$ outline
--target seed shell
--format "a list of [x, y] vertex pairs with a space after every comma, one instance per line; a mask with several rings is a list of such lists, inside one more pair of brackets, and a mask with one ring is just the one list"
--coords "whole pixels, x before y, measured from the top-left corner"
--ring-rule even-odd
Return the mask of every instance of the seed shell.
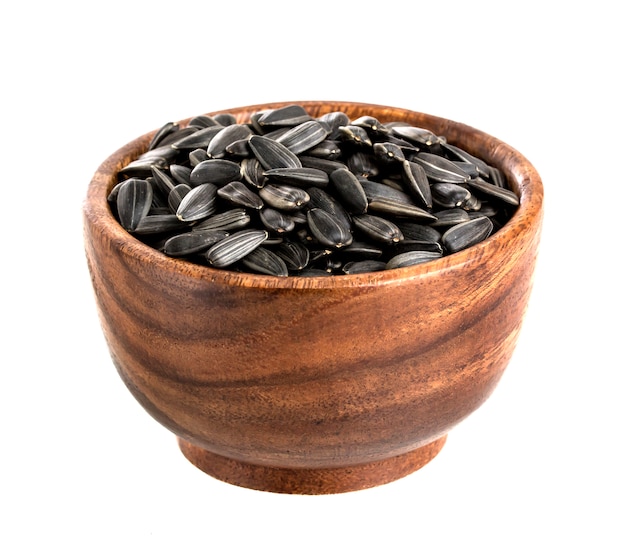
[[449, 253], [454, 253], [479, 243], [488, 237], [491, 233], [493, 229], [493, 223], [489, 218], [482, 216], [453, 226], [446, 231], [442, 236], [442, 243]]
[[121, 185], [117, 191], [116, 203], [118, 216], [121, 224], [123, 228], [130, 232], [134, 231], [142, 220], [148, 213], [152, 204], [153, 192], [152, 185], [146, 179], [130, 178]]
[[258, 246], [242, 258], [242, 263], [250, 270], [258, 273], [282, 277], [287, 277], [289, 273], [287, 266], [283, 259], [273, 251], [268, 248], [262, 246]]
[[207, 249], [224, 238], [229, 235], [226, 231], [216, 230], [204, 230], [200, 231], [193, 231], [172, 236], [164, 244], [162, 250], [166, 255], [174, 257], [181, 257], [199, 253]]
[[296, 154], [290, 151], [287, 147], [271, 138], [261, 135], [252, 135], [249, 140], [249, 144], [252, 151], [255, 156], [261, 164], [267, 170], [278, 168], [294, 168], [301, 167], [302, 163]]
[[250, 208], [256, 210], [260, 210], [263, 206], [263, 202], [260, 196], [242, 182], [238, 181], [233, 181], [217, 189], [217, 195], [235, 205]]
[[322, 244], [330, 247], [339, 248], [349, 245], [353, 239], [352, 233], [345, 226], [329, 213], [321, 208], [312, 208], [307, 213], [307, 218], [308, 226], [313, 236]]
[[259, 195], [264, 202], [268, 205], [279, 210], [291, 211], [300, 209], [309, 202], [310, 198], [309, 194], [303, 189], [294, 186], [282, 185], [268, 184], [259, 190]]
[[191, 189], [182, 199], [175, 213], [179, 219], [187, 222], [200, 220], [209, 216], [215, 212], [216, 208], [217, 187], [210, 183], [205, 183]]
[[353, 221], [356, 228], [377, 242], [381, 242], [390, 244], [399, 242], [403, 239], [403, 235], [397, 225], [385, 218], [379, 216], [368, 214], [363, 214], [353, 217]]
[[210, 247], [206, 253], [206, 260], [214, 267], [222, 268], [231, 265], [240, 260], [269, 238], [268, 231], [255, 229], [243, 229], [226, 237]]

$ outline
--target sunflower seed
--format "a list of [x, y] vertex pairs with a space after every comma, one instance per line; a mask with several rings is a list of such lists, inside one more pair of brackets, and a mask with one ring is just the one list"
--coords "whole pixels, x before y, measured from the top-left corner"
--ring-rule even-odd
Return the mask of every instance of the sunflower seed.
[[377, 259], [383, 256], [383, 251], [381, 246], [369, 242], [353, 240], [351, 244], [342, 249], [342, 256], [347, 259], [350, 258], [355, 259], [357, 258], [362, 260], [371, 259]]
[[338, 127], [339, 138], [344, 141], [354, 144], [358, 146], [372, 147], [373, 144], [366, 130], [359, 126], [347, 125]]
[[366, 273], [385, 270], [386, 266], [386, 263], [382, 261], [378, 260], [362, 260], [349, 262], [343, 265], [342, 270], [345, 274], [355, 274]]
[[440, 255], [444, 255], [444, 249], [440, 242], [433, 242], [407, 239], [406, 237], [400, 242], [395, 244], [393, 250], [394, 253], [402, 253], [412, 251], [434, 252]]
[[399, 220], [395, 222], [401, 231], [405, 238], [409, 240], [436, 243], [441, 242], [441, 233], [432, 225], [425, 225], [411, 221]]
[[182, 199], [175, 213], [179, 219], [187, 222], [200, 220], [209, 216], [215, 212], [216, 208], [216, 203], [217, 187], [210, 183], [204, 183], [190, 190]]
[[456, 184], [450, 183], [435, 183], [431, 185], [431, 189], [433, 200], [438, 206], [445, 208], [463, 207], [472, 196], [470, 191], [466, 188]]
[[271, 208], [266, 207], [261, 209], [259, 213], [260, 219], [264, 226], [269, 230], [276, 233], [285, 233], [293, 231], [295, 227], [295, 222], [293, 218], [284, 212]]
[[219, 124], [223, 126], [228, 126], [237, 123], [237, 119], [233, 114], [229, 113], [218, 113], [213, 116], [213, 119]]
[[233, 181], [217, 189], [217, 195], [235, 205], [250, 208], [256, 210], [260, 210], [263, 206], [263, 202], [259, 195], [253, 191], [242, 182], [238, 181]]
[[340, 248], [349, 245], [353, 239], [351, 232], [346, 229], [345, 225], [337, 221], [338, 220], [326, 211], [320, 208], [312, 208], [307, 213], [308, 226], [313, 236], [322, 244], [331, 247]]
[[325, 114], [318, 117], [317, 120], [324, 123], [328, 125], [329, 129], [329, 139], [337, 139], [339, 136], [339, 127], [346, 126], [350, 124], [350, 120], [346, 113], [339, 111], [334, 111]]
[[389, 243], [396, 243], [402, 240], [403, 236], [399, 228], [392, 222], [384, 218], [375, 215], [367, 214], [354, 216], [353, 220], [356, 228], [369, 237], [378, 242]]
[[349, 212], [355, 214], [361, 214], [366, 212], [368, 207], [368, 199], [362, 185], [357, 177], [345, 167], [334, 171], [330, 175], [330, 179], [334, 191], [342, 203]]
[[335, 160], [341, 157], [342, 151], [338, 141], [334, 140], [325, 139], [314, 147], [307, 150], [306, 154], [310, 156], [322, 158], [322, 159]]
[[312, 156], [308, 155], [302, 155], [299, 157], [303, 167], [309, 168], [313, 168], [321, 170], [329, 174], [338, 169], [346, 168], [346, 164], [342, 162], [336, 160], [317, 157]]
[[168, 233], [174, 231], [184, 230], [187, 226], [187, 224], [183, 222], [174, 214], [168, 213], [162, 214], [150, 214], [145, 216], [140, 220], [133, 232], [138, 235], [151, 235], [164, 233]]
[[244, 257], [261, 244], [268, 239], [269, 234], [265, 230], [251, 229], [243, 229], [226, 237], [210, 247], [206, 253], [206, 259], [212, 266], [222, 268], [231, 265]]
[[290, 271], [300, 271], [308, 265], [310, 256], [309, 250], [303, 243], [292, 241], [287, 241], [280, 244], [276, 247], [275, 252], [279, 257], [281, 257]]
[[179, 130], [180, 126], [173, 122], [168, 122], [156, 131], [149, 144], [148, 150], [152, 150], [160, 146], [160, 142], [167, 136]]
[[376, 198], [369, 201], [368, 210], [370, 212], [380, 214], [387, 214], [393, 216], [410, 218], [425, 221], [435, 221], [437, 217], [423, 209], [409, 202], [399, 201], [386, 198]]
[[232, 181], [236, 181], [241, 179], [241, 168], [239, 164], [233, 161], [224, 159], [209, 159], [199, 164], [193, 168], [190, 174], [190, 179], [192, 186], [194, 186], [206, 183], [211, 183], [217, 186], [224, 185]]
[[312, 118], [302, 106], [298, 105], [286, 105], [288, 106], [269, 110], [262, 114], [258, 119], [258, 123], [260, 127], [277, 126], [295, 126], [309, 120]]
[[383, 183], [366, 179], [361, 179], [360, 182], [368, 200], [369, 201], [380, 199], [386, 199], [408, 204], [413, 204], [411, 196], [402, 190]]
[[199, 148], [194, 150], [190, 152], [188, 157], [190, 165], [192, 168], [196, 166], [202, 162], [209, 159], [208, 155], [204, 149]]
[[338, 200], [336, 199], [324, 190], [316, 187], [312, 187], [307, 190], [310, 198], [309, 205], [310, 208], [320, 208], [328, 213], [333, 217], [342, 225], [345, 232], [349, 232], [352, 224], [350, 216]]
[[157, 190], [162, 194], [167, 197], [170, 191], [175, 187], [176, 183], [170, 175], [166, 171], [159, 168], [154, 165], [151, 170], [156, 189], [153, 190]]
[[479, 243], [488, 237], [491, 233], [493, 229], [493, 224], [491, 220], [484, 216], [457, 224], [448, 229], [442, 236], [442, 243], [449, 253], [454, 253]]
[[214, 118], [208, 115], [197, 115], [192, 118], [189, 122], [188, 126], [200, 128], [215, 126], [223, 126], [220, 122]]
[[354, 119], [351, 123], [352, 125], [362, 127], [369, 134], [375, 135], [377, 138], [382, 139], [389, 134], [390, 130], [376, 118], [372, 116], [368, 115], [364, 115]]
[[411, 161], [405, 160], [402, 163], [402, 180], [410, 194], [414, 197], [423, 205], [427, 208], [432, 208], [432, 194], [429, 182], [425, 170], [421, 165]]
[[261, 164], [255, 157], [243, 159], [241, 163], [241, 172], [244, 180], [254, 187], [261, 188], [265, 185], [268, 179], [264, 174], [265, 170]]
[[445, 158], [435, 154], [425, 152], [421, 152], [413, 157], [413, 160], [421, 165], [424, 169], [428, 178], [436, 182], [449, 183], [465, 183], [470, 179], [464, 171], [456, 166], [453, 162]]
[[297, 155], [306, 151], [317, 145], [327, 137], [328, 131], [321, 123], [315, 120], [309, 120], [291, 128], [275, 140], [288, 148], [292, 152]]
[[178, 184], [172, 189], [168, 195], [168, 204], [170, 209], [172, 213], [176, 213], [180, 204], [182, 200], [192, 189], [189, 185], [185, 184]]
[[309, 194], [301, 188], [285, 185], [266, 184], [263, 188], [259, 190], [259, 195], [264, 202], [268, 205], [279, 210], [284, 210], [288, 211], [297, 210], [309, 202], [310, 198]]
[[295, 168], [277, 168], [264, 171], [265, 176], [279, 183], [303, 187], [315, 186], [323, 188], [327, 186], [329, 181], [329, 175], [324, 171], [316, 168], [299, 167]]
[[400, 162], [405, 161], [404, 152], [400, 146], [390, 142], [386, 142], [382, 143], [373, 143], [373, 153], [376, 158], [385, 163], [390, 162]]
[[193, 231], [172, 236], [164, 244], [162, 250], [166, 255], [174, 257], [181, 257], [199, 253], [209, 248], [214, 244], [225, 238], [229, 234], [225, 231], [217, 230], [204, 230], [202, 231]]
[[391, 126], [391, 134], [406, 140], [411, 143], [415, 144], [429, 147], [439, 142], [439, 137], [431, 131], [426, 129], [408, 125], [399, 125], [395, 126]]
[[442, 256], [440, 253], [427, 251], [408, 251], [396, 255], [389, 260], [386, 265], [386, 269], [393, 269], [411, 266], [420, 264], [440, 258]]
[[154, 166], [164, 169], [166, 169], [176, 156], [176, 151], [168, 146], [164, 146], [149, 151], [130, 163], [120, 170], [120, 174], [130, 177], [137, 177], [141, 179], [151, 174], [151, 168]]
[[468, 183], [470, 187], [479, 191], [490, 197], [492, 197], [511, 205], [515, 206], [519, 206], [519, 198], [514, 192], [507, 189], [488, 182], [479, 177], [469, 181]]
[[273, 251], [263, 246], [258, 246], [241, 259], [243, 265], [252, 271], [258, 273], [282, 277], [288, 276], [288, 269], [286, 264], [282, 258]]
[[220, 159], [225, 157], [227, 148], [234, 142], [248, 139], [253, 133], [249, 126], [241, 124], [234, 124], [223, 127], [219, 131], [208, 144], [206, 152], [209, 158]]
[[380, 170], [378, 165], [375, 161], [374, 156], [364, 151], [355, 151], [347, 157], [346, 162], [347, 167], [356, 175], [366, 178], [373, 178], [379, 175]]
[[176, 183], [181, 184], [192, 185], [191, 178], [191, 174], [192, 168], [183, 165], [175, 164], [171, 164], [169, 167], [169, 172]]
[[134, 231], [140, 222], [148, 213], [152, 204], [153, 190], [152, 186], [147, 180], [136, 178], [130, 178], [121, 185], [117, 191], [116, 202], [119, 221], [123, 228], [130, 232]]
[[188, 135], [182, 137], [171, 144], [171, 148], [178, 150], [188, 149], [189, 150], [200, 148], [206, 149], [212, 140], [221, 130], [221, 126], [212, 126], [199, 129]]
[[227, 231], [244, 228], [250, 223], [251, 218], [247, 211], [243, 208], [235, 208], [212, 215], [193, 226], [192, 231], [201, 230], [206, 230], [210, 229]]
[[431, 223], [431, 227], [449, 227], [469, 220], [469, 216], [467, 211], [461, 208], [450, 208], [435, 213], [437, 220]]
[[303, 166], [300, 159], [292, 152], [288, 148], [274, 140], [261, 135], [252, 135], [249, 140], [249, 144], [252, 151], [255, 156], [264, 168], [268, 170], [275, 168], [285, 168], [289, 167], [294, 168]]
[[485, 162], [464, 150], [454, 145], [445, 142], [442, 146], [443, 150], [447, 153], [451, 159], [457, 159], [455, 160], [466, 162], [475, 166], [477, 170], [482, 177], [488, 178], [490, 174], [489, 166]]

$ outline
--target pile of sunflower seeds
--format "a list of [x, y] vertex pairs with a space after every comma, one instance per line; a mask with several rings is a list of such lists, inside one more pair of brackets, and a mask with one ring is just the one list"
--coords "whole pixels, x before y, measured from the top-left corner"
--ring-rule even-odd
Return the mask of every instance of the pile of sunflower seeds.
[[118, 182], [107, 199], [118, 221], [130, 234], [167, 255], [218, 268], [279, 276], [323, 276], [372, 272], [418, 264], [452, 254], [481, 242], [505, 223], [519, 205], [519, 197], [511, 190], [502, 172], [428, 130], [401, 122], [381, 122], [368, 114], [352, 120], [340, 110], [312, 118], [302, 106], [294, 104], [253, 114], [248, 123], [238, 123], [232, 113], [193, 117], [186, 126], [169, 122], [156, 131], [147, 151], [119, 171]]

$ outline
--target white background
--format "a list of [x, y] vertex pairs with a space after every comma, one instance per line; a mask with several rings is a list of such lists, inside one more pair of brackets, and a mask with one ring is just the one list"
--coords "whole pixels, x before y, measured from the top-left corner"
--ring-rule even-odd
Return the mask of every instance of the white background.
[[[60, 0], [3, 7], [1, 116], [2, 270], [2, 360], [0, 384], [0, 548], [42, 548], [356, 548], [626, 548], [624, 449], [624, 269], [619, 262], [624, 252], [625, 97], [623, 20], [612, 2], [326, 2], [132, 2], [83, 3]], [[465, 122], [510, 143], [535, 165], [545, 184], [545, 223], [534, 291], [516, 353], [498, 388], [485, 405], [452, 431], [441, 454], [422, 470], [386, 486], [340, 495], [307, 497], [264, 493], [226, 485], [198, 471], [181, 456], [173, 436], [144, 412], [116, 376], [101, 334], [83, 252], [81, 207], [88, 183], [101, 161], [123, 144], [163, 124], [201, 113], [268, 101], [351, 100], [402, 107]]]

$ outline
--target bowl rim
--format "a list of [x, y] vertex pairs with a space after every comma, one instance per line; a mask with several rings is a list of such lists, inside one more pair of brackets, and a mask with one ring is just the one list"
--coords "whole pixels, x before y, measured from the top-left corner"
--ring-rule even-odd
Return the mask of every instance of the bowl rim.
[[[487, 162], [494, 164], [504, 171], [520, 199], [520, 204], [509, 220], [485, 240], [464, 250], [413, 266], [366, 273], [303, 277], [297, 276], [281, 277], [220, 269], [178, 258], [172, 258], [139, 240], [120, 225], [108, 205], [107, 196], [114, 183], [118, 172], [128, 161], [146, 150], [157, 128], [127, 143], [111, 154], [102, 162], [89, 184], [83, 203], [84, 232], [89, 227], [107, 238], [111, 245], [140, 262], [148, 261], [156, 268], [212, 283], [234, 286], [294, 290], [364, 287], [401, 284], [411, 279], [435, 276], [447, 271], [465, 268], [476, 262], [488, 259], [491, 251], [496, 252], [535, 226], [539, 231], [543, 216], [543, 183], [536, 169], [519, 151], [494, 136], [463, 123], [410, 109], [350, 101], [307, 101], [281, 101], [236, 107], [207, 112], [208, 116], [220, 113], [233, 113], [239, 122], [247, 121], [250, 113], [295, 104], [308, 108], [323, 106], [324, 111], [345, 110], [346, 106], [356, 109], [384, 111], [388, 115], [380, 117], [382, 123], [403, 116], [428, 119], [431, 123], [423, 127], [435, 124], [445, 131], [436, 132], [449, 138], [450, 134], [469, 136], [488, 145]], [[181, 125], [187, 124], [193, 116], [179, 121]]]

